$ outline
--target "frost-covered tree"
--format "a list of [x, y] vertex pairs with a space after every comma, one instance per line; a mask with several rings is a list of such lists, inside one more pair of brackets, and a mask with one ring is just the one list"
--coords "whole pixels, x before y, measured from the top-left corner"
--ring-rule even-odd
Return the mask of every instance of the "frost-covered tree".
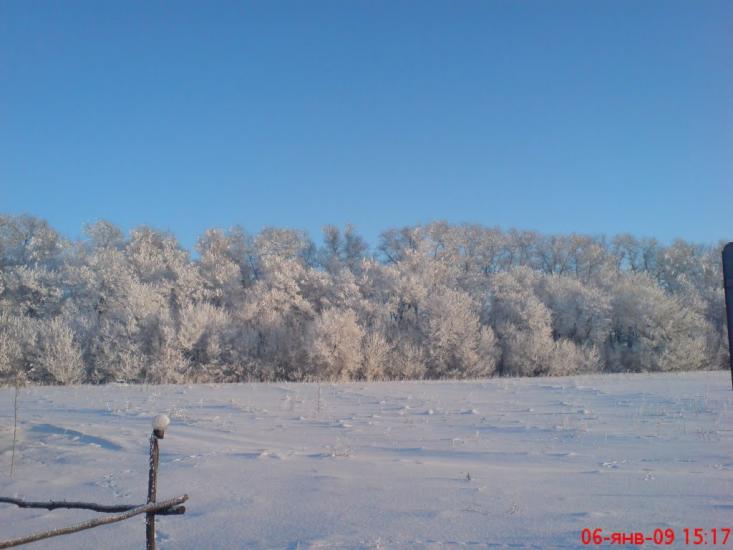
[[67, 241], [48, 225], [47, 221], [25, 215], [16, 217], [0, 215], [0, 267], [24, 266], [29, 268], [40, 267], [53, 267], [61, 261], [61, 255], [68, 246]]
[[84, 377], [84, 367], [81, 351], [70, 327], [61, 318], [57, 317], [52, 319], [35, 321], [35, 336], [31, 353], [30, 351], [32, 380], [45, 383], [72, 384], [81, 382]]
[[251, 375], [263, 380], [274, 379], [299, 380], [306, 374], [308, 363], [305, 341], [307, 328], [316, 315], [313, 306], [304, 296], [303, 290], [308, 281], [309, 269], [297, 259], [274, 256], [261, 259], [261, 277], [247, 293], [247, 302], [238, 317], [243, 326], [246, 340], [251, 345], [245, 350], [241, 350], [251, 363], [257, 365], [257, 371]]
[[182, 310], [180, 316], [180, 328], [177, 335], [177, 343], [185, 363], [184, 378], [188, 380], [206, 381], [211, 380], [236, 379], [238, 371], [237, 358], [234, 353], [234, 340], [236, 336], [230, 317], [224, 309], [209, 303], [188, 303]]
[[88, 239], [88, 244], [92, 249], [121, 248], [124, 244], [125, 239], [122, 230], [113, 224], [105, 220], [99, 220], [95, 222], [84, 225], [84, 232]]
[[421, 379], [425, 377], [427, 369], [427, 355], [425, 349], [421, 346], [413, 343], [407, 339], [399, 339], [393, 347], [389, 364], [385, 374], [388, 379]]
[[477, 306], [467, 293], [450, 289], [444, 289], [430, 298], [429, 304], [426, 341], [429, 370], [430, 376], [436, 378], [474, 378], [490, 376], [495, 372], [498, 352], [496, 338], [491, 327], [481, 326]]
[[197, 244], [197, 248], [200, 258], [198, 262], [198, 270], [204, 289], [204, 298], [215, 305], [232, 310], [242, 307], [245, 299], [245, 290], [254, 283], [252, 259], [249, 240], [243, 230], [235, 228], [228, 232], [212, 229], [208, 230], [202, 235]]
[[390, 263], [395, 263], [402, 259], [408, 250], [415, 250], [421, 237], [421, 232], [419, 228], [405, 227], [399, 229], [390, 229], [383, 232], [380, 236], [378, 250], [385, 260]]
[[336, 273], [345, 268], [356, 274], [360, 269], [362, 260], [364, 259], [368, 250], [368, 246], [352, 225], [346, 225], [343, 236], [336, 226], [328, 225], [323, 228], [323, 245], [318, 251], [318, 264], [331, 274]]
[[499, 367], [500, 374], [526, 376], [550, 374], [552, 369], [554, 341], [552, 337], [552, 314], [536, 295], [534, 290], [540, 277], [538, 273], [527, 267], [520, 267], [508, 272], [499, 273], [492, 278], [491, 287], [490, 315], [496, 335], [499, 339], [502, 352]]
[[537, 282], [536, 292], [539, 298], [551, 313], [552, 334], [554, 339], [567, 339], [577, 344], [600, 348], [608, 336], [610, 329], [611, 306], [608, 294], [597, 287], [586, 285], [574, 277], [559, 275], [542, 276]]
[[357, 322], [356, 314], [351, 310], [339, 310], [329, 309], [322, 312], [311, 325], [309, 337], [309, 357], [313, 373], [330, 380], [349, 380], [357, 377], [363, 362], [362, 347], [364, 332]]
[[262, 230], [254, 239], [253, 243], [255, 262], [254, 268], [255, 272], [255, 278], [259, 276], [261, 262], [279, 259], [288, 260], [296, 260], [306, 265], [315, 265], [316, 248], [305, 232], [289, 229], [281, 229], [269, 227]]
[[705, 326], [704, 319], [694, 311], [683, 307], [679, 298], [667, 295], [652, 277], [644, 273], [638, 273], [617, 279], [611, 299], [611, 331], [606, 352], [606, 368], [615, 371], [650, 371], [693, 370], [711, 366], [706, 351]]
[[390, 367], [389, 363], [391, 355], [391, 346], [381, 331], [372, 329], [372, 332], [364, 334], [363, 341], [362, 356], [362, 365], [358, 372], [358, 378], [369, 380], [380, 380], [386, 377]]
[[13, 315], [4, 311], [0, 311], [0, 383], [7, 383], [15, 379], [16, 375], [26, 372], [25, 366], [26, 356], [23, 349], [24, 341], [27, 337], [27, 333], [25, 320], [17, 315]]
[[647, 371], [726, 367], [728, 358], [719, 245], [705, 246], [678, 240], [667, 247], [650, 238], [555, 235], [443, 222], [386, 230], [380, 237], [377, 257], [368, 257], [369, 248], [353, 227], [326, 226], [322, 246], [317, 249], [304, 232], [270, 227], [251, 237], [240, 229], [204, 231], [192, 257], [171, 234], [148, 227], [137, 227], [127, 235], [104, 219], [85, 226], [83, 240], [68, 242], [42, 220], [28, 216], [0, 216], [0, 380], [7, 381], [19, 373], [38, 383], [227, 381], [246, 380], [460, 378], [492, 375], [553, 375], [592, 371]]
[[369, 251], [369, 247], [366, 241], [358, 233], [353, 225], [347, 224], [344, 231], [344, 242], [342, 248], [342, 258], [343, 262], [350, 271], [357, 273], [360, 271], [362, 263]]

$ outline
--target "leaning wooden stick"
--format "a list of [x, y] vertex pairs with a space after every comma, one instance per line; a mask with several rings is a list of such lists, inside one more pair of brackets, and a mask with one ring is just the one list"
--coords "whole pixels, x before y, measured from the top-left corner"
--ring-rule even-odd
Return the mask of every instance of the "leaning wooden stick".
[[188, 499], [188, 494], [156, 503], [145, 504], [121, 514], [92, 520], [67, 527], [36, 533], [22, 537], [4, 541], [0, 541], [0, 549], [13, 547], [44, 539], [62, 535], [69, 534], [103, 525], [122, 521], [130, 518], [136, 515], [170, 508], [183, 503]]
[[[94, 503], [71, 501], [26, 501], [16, 498], [0, 496], [0, 503], [4, 503], [13, 504], [21, 508], [38, 508], [50, 510], [61, 509], [82, 509], [105, 513], [114, 513], [125, 512], [143, 506], [143, 504], [127, 505], [102, 505]], [[157, 511], [155, 515], [179, 515], [185, 513], [185, 506], [178, 506], [171, 508]]]

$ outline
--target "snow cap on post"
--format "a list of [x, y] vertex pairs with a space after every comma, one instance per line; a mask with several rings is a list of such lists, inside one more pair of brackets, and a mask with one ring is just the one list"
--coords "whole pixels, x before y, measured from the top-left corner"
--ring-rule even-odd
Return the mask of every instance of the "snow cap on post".
[[156, 437], [160, 439], [164, 438], [164, 432], [166, 428], [170, 423], [170, 418], [166, 415], [162, 414], [155, 417], [152, 422], [153, 428], [153, 432]]

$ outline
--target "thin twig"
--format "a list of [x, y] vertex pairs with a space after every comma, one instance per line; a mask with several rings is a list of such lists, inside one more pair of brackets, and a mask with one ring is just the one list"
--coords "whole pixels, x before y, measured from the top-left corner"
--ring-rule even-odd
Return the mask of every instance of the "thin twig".
[[[92, 503], [73, 501], [26, 501], [16, 498], [0, 496], [0, 503], [14, 504], [21, 508], [40, 508], [49, 510], [60, 509], [84, 509], [104, 513], [116, 513], [125, 512], [143, 506], [143, 504], [129, 505], [103, 505]], [[156, 512], [156, 515], [177, 515], [185, 513], [185, 507], [181, 506]]]
[[14, 425], [13, 429], [12, 450], [11, 456], [10, 477], [12, 480], [14, 473], [15, 451], [16, 447], [17, 433], [18, 400], [19, 387], [20, 383], [20, 376], [16, 375], [15, 381], [14, 400]]
[[120, 514], [92, 520], [67, 527], [50, 530], [0, 542], [0, 549], [8, 548], [52, 537], [73, 533], [103, 525], [117, 522], [125, 520], [137, 515], [153, 511], [156, 511], [175, 506], [184, 502], [188, 499], [187, 494], [164, 501], [142, 505], [124, 513]]

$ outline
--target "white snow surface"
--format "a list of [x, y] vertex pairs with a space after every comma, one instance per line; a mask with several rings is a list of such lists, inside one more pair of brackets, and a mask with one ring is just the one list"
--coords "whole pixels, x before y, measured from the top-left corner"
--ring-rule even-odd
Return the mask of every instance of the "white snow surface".
[[[158, 500], [188, 493], [187, 514], [157, 518], [158, 546], [162, 549], [243, 548], [262, 549], [361, 548], [584, 548], [579, 537], [583, 528], [630, 532], [674, 528], [680, 538], [683, 528], [733, 527], [733, 397], [729, 373], [721, 371], [665, 374], [630, 374], [453, 382], [407, 382], [326, 384], [237, 384], [224, 385], [31, 387], [20, 392], [19, 436], [14, 479], [9, 478], [13, 416], [13, 389], [0, 389], [0, 495], [35, 500], [79, 500], [110, 504], [140, 504], [146, 498], [150, 419], [162, 412], [172, 419], [161, 444]], [[144, 543], [144, 515], [127, 521], [37, 543], [32, 548], [141, 548]], [[30, 510], [0, 503], [0, 538], [8, 538], [99, 516], [92, 511]]]

